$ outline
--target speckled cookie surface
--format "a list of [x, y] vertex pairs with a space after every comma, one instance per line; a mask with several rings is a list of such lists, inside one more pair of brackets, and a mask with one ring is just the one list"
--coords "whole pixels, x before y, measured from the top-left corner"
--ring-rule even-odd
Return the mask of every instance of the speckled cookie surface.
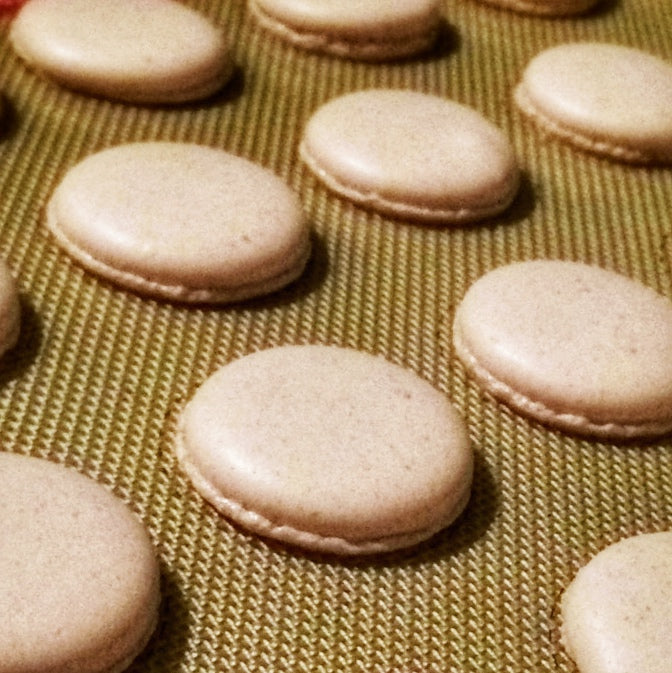
[[374, 3], [363, 0], [249, 0], [248, 5], [252, 15], [259, 25], [295, 46], [312, 51], [361, 60], [381, 61], [410, 56], [427, 50], [435, 43], [441, 22], [440, 3], [436, 0], [380, 0]]
[[314, 113], [305, 128], [300, 148], [302, 158], [314, 174], [331, 190], [363, 207], [396, 217], [417, 221], [447, 223], [474, 221], [494, 215], [506, 209], [516, 195], [519, 179], [517, 163], [510, 142], [499, 129], [475, 110], [446, 99], [408, 90], [372, 89], [346, 95], [329, 101]]
[[522, 112], [545, 131], [585, 150], [620, 161], [639, 163], [672, 163], [672, 119], [669, 113], [672, 102], [672, 64], [645, 51], [621, 45], [591, 42], [578, 42], [559, 45], [541, 52], [529, 62], [515, 91], [515, 99]]
[[152, 544], [143, 526], [126, 505], [97, 483], [72, 470], [50, 462], [9, 453], [0, 453], [0, 512], [3, 530], [0, 540], [0, 652], [0, 672], [5, 673], [26, 673], [36, 671], [55, 673], [115, 673], [126, 668], [145, 646], [156, 625], [159, 601], [159, 571]]
[[87, 93], [130, 102], [147, 103], [174, 103], [204, 98], [221, 88], [233, 74], [233, 63], [227, 40], [221, 30], [200, 14], [175, 0], [116, 0], [112, 2], [100, 2], [96, 0], [29, 0], [14, 19], [10, 34], [11, 43], [16, 53], [32, 67], [63, 86]]
[[672, 627], [672, 532], [642, 534], [626, 538], [604, 549], [582, 567], [562, 597], [562, 640], [581, 673], [664, 673], [668, 671], [672, 650], [670, 631]]
[[573, 262], [538, 260], [500, 267], [483, 276], [469, 288], [456, 312], [453, 335], [457, 353], [467, 369], [485, 389], [523, 413], [550, 425], [578, 433], [618, 438], [668, 433], [672, 425], [672, 302], [641, 284], [622, 275], [593, 266]]
[[298, 198], [279, 177], [253, 163], [220, 150], [199, 145], [176, 143], [135, 143], [114, 147], [89, 156], [68, 170], [48, 202], [46, 223], [61, 247], [87, 269], [119, 285], [145, 295], [187, 302], [230, 302], [272, 292], [295, 280], [302, 272], [310, 252], [309, 232]]
[[10, 349], [16, 344], [19, 337], [21, 318], [21, 309], [17, 287], [16, 283], [5, 262], [0, 259], [0, 356]]
[[224, 514], [253, 532], [304, 548], [338, 554], [362, 554], [389, 551], [425, 540], [453, 521], [465, 507], [470, 492], [473, 459], [465, 425], [446, 397], [415, 374], [383, 359], [354, 350], [325, 346], [286, 346], [257, 352], [225, 365], [201, 385], [182, 414], [177, 442], [178, 459], [200, 493]]

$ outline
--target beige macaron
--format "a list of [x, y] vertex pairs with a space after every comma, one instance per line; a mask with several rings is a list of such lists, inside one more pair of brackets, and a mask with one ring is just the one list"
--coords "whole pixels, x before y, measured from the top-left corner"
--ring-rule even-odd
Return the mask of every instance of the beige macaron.
[[252, 15], [259, 25], [289, 43], [306, 50], [359, 60], [381, 61], [406, 57], [428, 50], [436, 41], [441, 23], [440, 0], [378, 0], [372, 3], [365, 0], [249, 0], [248, 4]]
[[201, 495], [227, 517], [254, 533], [310, 550], [343, 555], [383, 553], [423, 541], [454, 521], [468, 503], [474, 460], [465, 424], [444, 395], [414, 373], [378, 357], [347, 348], [311, 345], [278, 347], [257, 352], [226, 364], [200, 386], [180, 417], [176, 448], [181, 465]]
[[637, 535], [622, 540], [604, 549], [582, 567], [563, 595], [561, 606], [562, 623], [561, 628], [562, 642], [582, 673], [668, 673], [672, 654], [672, 531]]
[[520, 412], [555, 427], [581, 434], [619, 439], [669, 433], [672, 425], [672, 301], [624, 275], [576, 262], [538, 260], [499, 267], [477, 280], [468, 290], [456, 312], [453, 335], [456, 352], [470, 374], [488, 391]]
[[295, 280], [303, 270], [310, 252], [310, 233], [297, 196], [279, 177], [261, 166], [221, 150], [194, 144], [151, 142], [116, 146], [91, 155], [68, 170], [48, 202], [46, 223], [61, 247], [86, 269], [114, 283], [144, 295], [186, 302], [230, 302], [270, 293]]
[[301, 158], [320, 181], [337, 194], [363, 207], [394, 217], [416, 221], [446, 224], [475, 221], [499, 214], [511, 204], [519, 185], [519, 171], [511, 144], [501, 130], [474, 109], [440, 97], [407, 90], [385, 89], [370, 89], [335, 98], [317, 109], [306, 125], [300, 147]]
[[13, 277], [5, 262], [0, 259], [0, 356], [15, 346], [18, 340], [20, 331], [21, 313], [21, 307], [16, 282]]
[[234, 69], [230, 48], [223, 32], [205, 17], [176, 0], [115, 0], [111, 2], [96, 0], [29, 0], [20, 10], [11, 25], [10, 40], [16, 53], [30, 66], [52, 80], [66, 87], [89, 94], [136, 103], [176, 103], [205, 98], [220, 89], [230, 78]]
[[545, 132], [566, 141], [576, 147], [618, 161], [638, 163], [672, 163], [672, 64], [638, 49], [609, 43], [579, 42], [559, 45], [541, 52], [528, 64], [515, 91], [515, 100], [521, 111]]
[[160, 599], [158, 562], [150, 539], [144, 527], [126, 505], [97, 483], [71, 469], [46, 461], [10, 453], [0, 453], [0, 518], [2, 522], [0, 545], [0, 673], [48, 672], [53, 673], [116, 673], [125, 669], [145, 647], [157, 623]]
[[515, 11], [523, 14], [536, 15], [548, 17], [560, 17], [578, 14], [585, 12], [598, 4], [601, 0], [480, 0], [488, 4], [497, 7]]

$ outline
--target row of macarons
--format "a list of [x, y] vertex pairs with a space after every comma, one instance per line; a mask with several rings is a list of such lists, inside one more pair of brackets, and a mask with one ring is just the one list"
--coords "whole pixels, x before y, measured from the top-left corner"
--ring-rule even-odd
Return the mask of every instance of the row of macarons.
[[[203, 15], [175, 0], [121, 1], [103, 4], [94, 0], [29, 0], [12, 20], [9, 38], [15, 51], [27, 65], [63, 86], [91, 94], [134, 103], [176, 103], [205, 98], [225, 86], [235, 70], [232, 48], [222, 30]], [[516, 101], [523, 112], [549, 132], [562, 137], [583, 148], [627, 162], [671, 162], [672, 133], [667, 112], [672, 94], [672, 66], [654, 55], [617, 45], [588, 43], [561, 46], [544, 51], [530, 62], [516, 91]], [[293, 0], [250, 0], [250, 11], [260, 24], [298, 47], [361, 59], [354, 45], [377, 54], [377, 61], [412, 54], [430, 47], [436, 39], [442, 17], [438, 0], [387, 0], [373, 4], [358, 2], [297, 2]], [[491, 4], [535, 11], [542, 14], [566, 14], [583, 12], [596, 3], [592, 0], [486, 0]]]
[[[64, 249], [88, 270], [142, 294], [179, 301], [217, 303], [236, 301], [280, 289], [300, 276], [310, 255], [310, 232], [297, 197], [279, 177], [255, 164], [215, 148], [186, 143], [136, 142], [97, 151], [68, 170], [48, 201], [46, 223]], [[444, 98], [409, 90], [371, 89], [342, 95], [322, 105], [309, 117], [298, 152], [309, 169], [328, 189], [366, 209], [409, 222], [429, 222], [443, 225], [482, 220], [503, 212], [515, 198], [521, 175], [512, 145], [501, 130], [474, 109]], [[543, 127], [578, 146], [619, 160], [637, 163], [664, 163], [672, 160], [672, 66], [657, 57], [626, 46], [591, 43], [569, 43], [544, 51], [531, 62], [514, 94], [522, 110]]]
[[[181, 412], [174, 439], [176, 458], [198, 492], [221, 514], [253, 533], [314, 552], [345, 556], [388, 552], [417, 544], [434, 536], [461, 516], [469, 500], [474, 472], [474, 454], [466, 424], [445, 394], [410, 370], [359, 350], [323, 345], [289, 345], [258, 351], [224, 365], [201, 385]], [[624, 276], [575, 262], [534, 261], [500, 267], [473, 284], [457, 311], [454, 328], [455, 348], [465, 364], [486, 389], [529, 416], [573, 431], [619, 438], [670, 431], [672, 402], [672, 302]], [[0, 596], [21, 596], [21, 619], [12, 600], [0, 601], [4, 627], [0, 637], [7, 670], [79, 670], [85, 673], [124, 669], [145, 646], [158, 623], [160, 596], [159, 566], [150, 537], [128, 508], [101, 486], [70, 469], [39, 459], [0, 452], [0, 507], [5, 518], [4, 552], [0, 557]], [[614, 673], [630, 670], [610, 666], [612, 648], [627, 649], [628, 660], [647, 661], [652, 647], [665, 647], [669, 614], [670, 532], [626, 540], [600, 554], [579, 572], [563, 597], [563, 639], [583, 673]], [[596, 628], [596, 620], [609, 622], [610, 628]]]
[[[206, 17], [176, 0], [148, 0], [140, 4], [131, 0], [103, 3], [91, 0], [7, 0], [0, 8], [23, 6], [12, 22], [10, 40], [15, 50], [27, 63], [64, 85], [81, 91], [132, 102], [149, 103], [173, 103], [206, 98], [227, 83], [234, 70], [231, 45], [220, 29]], [[412, 56], [429, 50], [436, 44], [443, 22], [440, 0], [381, 0], [373, 4], [355, 0], [299, 2], [295, 0], [249, 0], [248, 7], [257, 24], [282, 39], [300, 48], [342, 57], [381, 62]], [[488, 4], [544, 16], [564, 16], [586, 12], [599, 0], [485, 0]]]

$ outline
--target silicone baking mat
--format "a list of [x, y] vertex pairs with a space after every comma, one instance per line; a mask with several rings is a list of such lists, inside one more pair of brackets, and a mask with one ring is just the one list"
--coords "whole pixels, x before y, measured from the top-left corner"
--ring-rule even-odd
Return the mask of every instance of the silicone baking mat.
[[[5, 97], [0, 152], [0, 251], [20, 283], [24, 315], [20, 344], [0, 365], [0, 448], [68, 464], [104, 484], [133, 507], [150, 529], [162, 563], [164, 602], [159, 632], [130, 670], [134, 673], [237, 671], [342, 672], [573, 671], [557, 639], [557, 599], [579, 566], [604, 545], [631, 533], [669, 528], [672, 520], [672, 442], [664, 441], [621, 445], [575, 438], [523, 419], [478, 390], [455, 359], [450, 336], [454, 310], [470, 283], [489, 269], [511, 261], [538, 258], [576, 259], [625, 273], [670, 297], [672, 246], [672, 169], [621, 166], [542, 138], [515, 110], [510, 93], [528, 60], [546, 46], [577, 40], [597, 40], [637, 46], [672, 61], [672, 4], [662, 0], [614, 0], [581, 18], [555, 20], [521, 16], [467, 0], [444, 0], [445, 27], [437, 48], [428, 55], [391, 64], [365, 64], [305, 53], [285, 45], [254, 27], [242, 0], [188, 2], [221, 26], [233, 42], [238, 70], [232, 84], [210, 101], [171, 108], [124, 105], [69, 92], [28, 71], [7, 46], [8, 17], [0, 18], [0, 87]], [[472, 497], [458, 523], [418, 548], [388, 556], [347, 561], [310, 555], [255, 538], [221, 518], [197, 496], [177, 467], [172, 447], [177, 413], [198, 385], [220, 365], [257, 349], [295, 343], [335, 344], [379, 354], [414, 371], [448, 394], [467, 420], [478, 460]], [[315, 255], [301, 281], [270, 297], [223, 308], [193, 308], [145, 299], [112, 286], [84, 272], [61, 253], [43, 227], [44, 204], [63, 172], [87, 154], [123, 142], [156, 139], [197, 142], [226, 149], [276, 171], [299, 193], [314, 231]], [[507, 214], [469, 227], [425, 227], [370, 214], [325, 191], [297, 160], [297, 145], [306, 119], [322, 103], [342, 93], [373, 87], [405, 87], [454, 99], [479, 109], [511, 138], [525, 175], [521, 193]]]

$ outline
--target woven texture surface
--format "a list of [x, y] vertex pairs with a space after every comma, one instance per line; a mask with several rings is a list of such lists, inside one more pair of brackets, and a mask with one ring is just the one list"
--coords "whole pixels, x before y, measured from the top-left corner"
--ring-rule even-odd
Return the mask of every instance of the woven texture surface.
[[[206, 103], [169, 108], [123, 105], [64, 91], [26, 70], [7, 45], [8, 18], [0, 19], [0, 87], [6, 99], [0, 144], [0, 251], [19, 281], [24, 309], [21, 343], [0, 365], [0, 448], [69, 464], [104, 484], [132, 506], [149, 528], [162, 562], [165, 598], [159, 633], [130, 670], [134, 673], [229, 671], [517, 672], [574, 670], [557, 640], [557, 599], [579, 566], [607, 543], [634, 532], [667, 529], [672, 519], [672, 441], [619, 445], [573, 438], [523, 419], [481, 393], [456, 362], [450, 340], [453, 310], [471, 282], [488, 270], [510, 261], [546, 257], [584, 261], [622, 272], [672, 297], [672, 170], [621, 166], [543, 139], [515, 110], [510, 93], [527, 61], [541, 49], [562, 42], [591, 39], [638, 46], [672, 61], [672, 5], [666, 0], [616, 0], [585, 17], [567, 20], [530, 19], [466, 0], [444, 0], [446, 27], [438, 48], [428, 56], [388, 65], [354, 63], [303, 53], [256, 30], [242, 0], [194, 1], [188, 2], [222, 26], [234, 44], [239, 73], [223, 93]], [[390, 557], [341, 561], [308, 555], [262, 541], [227, 523], [201, 501], [179, 470], [172, 449], [176, 415], [197, 386], [221, 364], [262, 347], [308, 342], [349, 346], [384, 356], [413, 370], [450, 396], [466, 419], [478, 457], [473, 498], [458, 523], [423, 546]], [[184, 307], [140, 298], [90, 276], [68, 260], [43, 228], [43, 206], [63, 172], [87, 154], [121, 142], [157, 139], [197, 142], [227, 149], [273, 170], [298, 191], [315, 232], [315, 253], [302, 280], [272, 297], [221, 309]], [[449, 229], [417, 226], [369, 214], [326, 192], [297, 160], [297, 143], [308, 116], [324, 101], [349, 91], [382, 86], [411, 88], [452, 98], [478, 109], [509, 135], [526, 175], [521, 194], [507, 214], [479, 225]]]

